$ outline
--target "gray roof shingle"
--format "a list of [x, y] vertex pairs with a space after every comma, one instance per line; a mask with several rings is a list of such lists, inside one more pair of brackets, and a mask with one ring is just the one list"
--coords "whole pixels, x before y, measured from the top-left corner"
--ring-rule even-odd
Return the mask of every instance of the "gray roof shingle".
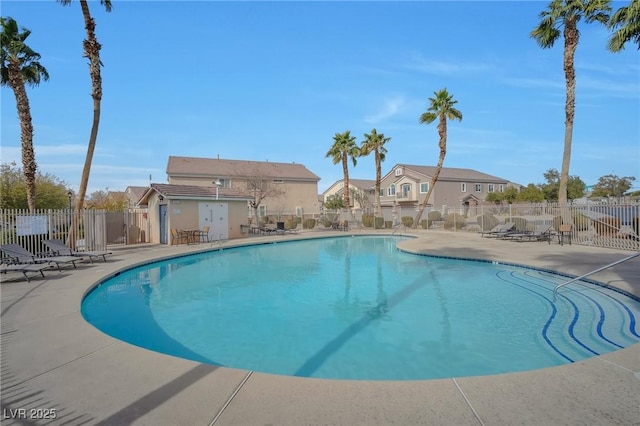
[[[438, 179], [440, 180], [463, 181], [461, 182], [467, 181], [471, 182], [476, 181], [485, 182], [506, 183], [510, 180], [483, 173], [472, 169], [461, 168], [442, 167], [441, 172]], [[436, 169], [436, 166], [426, 166], [399, 164], [407, 171], [413, 171], [425, 176], [432, 177]]]
[[168, 162], [166, 171], [168, 175], [181, 176], [208, 176], [212, 178], [225, 178], [255, 176], [269, 176], [275, 179], [296, 180], [319, 181], [319, 177], [307, 169], [304, 165], [297, 163], [260, 162], [256, 161], [190, 157], [170, 156]]

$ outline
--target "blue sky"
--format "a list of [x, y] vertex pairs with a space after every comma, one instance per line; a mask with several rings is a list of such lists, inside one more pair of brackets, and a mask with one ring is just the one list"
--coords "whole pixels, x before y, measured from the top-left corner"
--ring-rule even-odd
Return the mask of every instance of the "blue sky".
[[[435, 165], [439, 156], [436, 124], [420, 125], [418, 119], [436, 90], [447, 88], [457, 101], [464, 120], [450, 123], [445, 167], [470, 168], [523, 184], [544, 182], [543, 173], [550, 168], [560, 169], [564, 134], [565, 85], [562, 64], [562, 39], [551, 49], [542, 49], [529, 37], [548, 1], [508, 1], [322, 2], [114, 1], [111, 14], [92, 1], [90, 7], [97, 24], [97, 36], [102, 45], [103, 104], [99, 135], [88, 190], [124, 190], [128, 185], [147, 186], [151, 174], [153, 182], [166, 182], [166, 166], [169, 155], [302, 163], [320, 177], [320, 192], [342, 177], [342, 168], [325, 157], [335, 133], [350, 130], [359, 143], [373, 128], [391, 138], [382, 174], [397, 164]], [[82, 58], [84, 26], [78, 1], [66, 7], [52, 1], [2, 1], [0, 14], [33, 31], [27, 42], [38, 53], [51, 78], [36, 88], [28, 88], [33, 119], [36, 160], [41, 171], [54, 174], [77, 191], [92, 121], [91, 85], [86, 59]], [[607, 30], [598, 25], [581, 23], [581, 38], [575, 60], [577, 80], [571, 173], [590, 185], [606, 174], [640, 177], [640, 54], [633, 44], [617, 55], [606, 50]], [[13, 93], [5, 87], [1, 88], [1, 161], [21, 164], [19, 123]], [[375, 178], [373, 157], [359, 159], [351, 178]], [[613, 2], [614, 10], [627, 2]]]

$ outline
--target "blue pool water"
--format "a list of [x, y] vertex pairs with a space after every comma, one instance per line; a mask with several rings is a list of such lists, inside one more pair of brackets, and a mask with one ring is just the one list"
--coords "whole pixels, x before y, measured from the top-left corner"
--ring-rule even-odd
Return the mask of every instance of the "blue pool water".
[[560, 290], [558, 300], [553, 302], [552, 288], [568, 278], [543, 271], [490, 263], [422, 256], [400, 252], [395, 247], [402, 237], [359, 236], [299, 241], [218, 250], [154, 263], [123, 272], [96, 287], [82, 302], [82, 313], [87, 321], [111, 336], [148, 349], [201, 362], [275, 374], [338, 379], [371, 380], [415, 380], [493, 374], [529, 370], [565, 364], [613, 351], [640, 342], [639, 328], [640, 302], [616, 291], [585, 282], [570, 284]]

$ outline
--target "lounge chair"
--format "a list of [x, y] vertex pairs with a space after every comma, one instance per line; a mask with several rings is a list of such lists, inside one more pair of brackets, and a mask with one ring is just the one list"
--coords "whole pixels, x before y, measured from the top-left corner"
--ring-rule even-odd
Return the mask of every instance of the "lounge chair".
[[525, 232], [517, 232], [509, 234], [505, 237], [518, 241], [540, 241], [547, 240], [550, 245], [551, 235], [551, 225], [537, 225], [533, 231]]
[[21, 264], [30, 264], [55, 263], [59, 271], [61, 270], [60, 264], [70, 264], [75, 268], [77, 268], [75, 262], [84, 260], [84, 257], [70, 256], [53, 256], [39, 257], [33, 254], [18, 244], [4, 244], [0, 246], [0, 250], [13, 259], [14, 263]]
[[61, 256], [65, 255], [79, 257], [88, 257], [91, 263], [93, 263], [93, 259], [102, 257], [104, 262], [106, 262], [106, 255], [112, 254], [112, 252], [106, 251], [84, 251], [82, 252], [73, 250], [65, 244], [62, 240], [58, 239], [52, 239], [48, 240], [43, 240], [43, 243], [48, 247], [50, 251], [56, 255]]
[[481, 237], [485, 237], [483, 236], [486, 235], [490, 237], [494, 237], [498, 238], [506, 236], [508, 233], [512, 233], [515, 226], [515, 222], [506, 222], [506, 223], [498, 225], [489, 231], [481, 232]]
[[35, 272], [40, 274], [44, 279], [45, 277], [43, 271], [54, 266], [50, 264], [42, 264], [44, 263], [37, 264], [31, 263], [29, 264], [10, 264], [6, 265], [4, 264], [0, 265], [0, 273], [15, 272], [21, 272], [24, 276], [28, 283], [32, 277], [31, 277], [26, 273], [31, 272]]

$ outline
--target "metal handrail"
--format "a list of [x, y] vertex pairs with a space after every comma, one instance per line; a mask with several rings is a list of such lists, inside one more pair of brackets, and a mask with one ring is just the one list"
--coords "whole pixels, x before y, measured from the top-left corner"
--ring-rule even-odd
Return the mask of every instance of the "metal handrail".
[[571, 283], [579, 280], [588, 276], [604, 270], [616, 265], [620, 264], [636, 257], [640, 256], [640, 252], [639, 252], [632, 255], [604, 266], [597, 269], [565, 282], [557, 285], [553, 290], [553, 297], [555, 302], [556, 298], [557, 292], [559, 288]]

